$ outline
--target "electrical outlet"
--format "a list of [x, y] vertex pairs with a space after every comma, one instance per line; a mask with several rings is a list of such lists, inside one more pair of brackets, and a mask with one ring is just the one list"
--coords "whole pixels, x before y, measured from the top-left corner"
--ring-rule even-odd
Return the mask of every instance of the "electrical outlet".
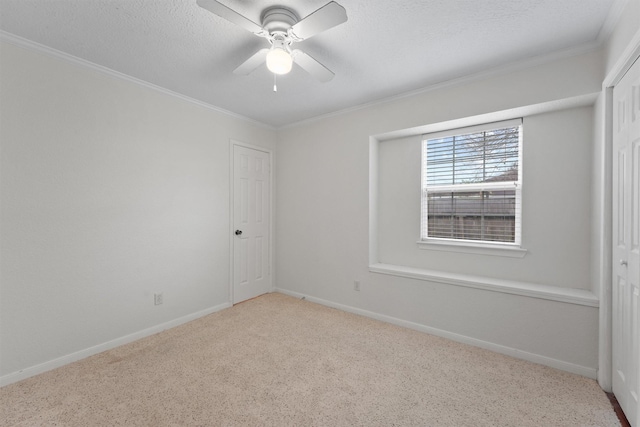
[[163, 304], [163, 294], [161, 293], [158, 293], [154, 294], [154, 303], [155, 305], [159, 305]]
[[360, 281], [354, 281], [354, 290], [356, 291], [360, 291]]

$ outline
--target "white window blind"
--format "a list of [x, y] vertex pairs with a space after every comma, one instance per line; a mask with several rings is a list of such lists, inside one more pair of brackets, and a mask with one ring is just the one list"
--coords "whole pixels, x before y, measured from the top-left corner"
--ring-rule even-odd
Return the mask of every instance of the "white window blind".
[[521, 165], [522, 119], [513, 120], [424, 135], [422, 157], [422, 219], [421, 240], [447, 239], [514, 244], [520, 245], [522, 176]]

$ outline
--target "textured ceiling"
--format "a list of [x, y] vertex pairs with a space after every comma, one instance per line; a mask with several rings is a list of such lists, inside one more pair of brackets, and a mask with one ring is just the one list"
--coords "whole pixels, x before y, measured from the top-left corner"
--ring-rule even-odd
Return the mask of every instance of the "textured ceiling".
[[[349, 21], [295, 45], [331, 69], [337, 75], [331, 82], [319, 83], [296, 65], [290, 74], [278, 78], [278, 92], [272, 92], [273, 77], [263, 65], [248, 76], [237, 76], [231, 72], [257, 50], [268, 46], [268, 42], [201, 8], [192, 0], [0, 0], [0, 30], [52, 48], [211, 105], [277, 127], [427, 87], [439, 83], [538, 56], [596, 45], [606, 33], [608, 17], [623, 0], [337, 0], [346, 10]], [[219, 0], [224, 4], [258, 23], [262, 10], [275, 4], [291, 8], [302, 18], [326, 4], [329, 0]]]

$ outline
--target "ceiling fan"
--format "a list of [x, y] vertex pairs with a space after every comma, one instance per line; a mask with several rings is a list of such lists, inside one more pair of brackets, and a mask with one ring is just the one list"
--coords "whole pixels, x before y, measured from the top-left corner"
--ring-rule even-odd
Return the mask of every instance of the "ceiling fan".
[[292, 44], [309, 38], [317, 34], [347, 21], [346, 10], [333, 0], [301, 20], [293, 10], [280, 6], [269, 7], [262, 12], [260, 25], [215, 0], [196, 0], [199, 6], [269, 41], [271, 48], [261, 49], [234, 70], [235, 75], [248, 75], [264, 62], [268, 69], [275, 74], [286, 74], [291, 71], [293, 61], [299, 66], [321, 82], [328, 82], [334, 77], [334, 73], [322, 64], [300, 49], [291, 49]]

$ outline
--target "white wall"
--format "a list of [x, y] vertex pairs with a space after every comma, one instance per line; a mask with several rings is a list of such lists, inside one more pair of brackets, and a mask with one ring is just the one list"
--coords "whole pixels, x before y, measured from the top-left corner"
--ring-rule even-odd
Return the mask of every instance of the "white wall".
[[[35, 372], [41, 367], [53, 367], [57, 360], [70, 361], [74, 354], [87, 355], [95, 348], [157, 326], [225, 306], [229, 301], [229, 139], [233, 139], [274, 148], [275, 132], [177, 98], [43, 53], [1, 42], [0, 114], [1, 150], [0, 379], [9, 380], [22, 370]], [[164, 293], [164, 305], [153, 306], [153, 293]]]
[[[279, 131], [277, 152], [278, 214], [276, 229], [278, 286], [281, 290], [315, 300], [498, 350], [594, 377], [597, 369], [598, 308], [413, 279], [372, 273], [368, 271], [369, 159], [370, 136], [457, 119], [570, 98], [599, 91], [602, 78], [602, 51], [587, 54], [475, 80], [463, 81], [388, 102], [336, 115]], [[545, 138], [545, 126], [560, 130], [563, 118], [584, 129], [575, 130], [569, 146], [559, 145], [567, 174], [578, 173], [568, 181], [577, 185], [578, 199], [571, 203], [571, 213], [584, 210], [577, 225], [572, 224], [568, 236], [554, 236], [554, 243], [561, 246], [551, 256], [541, 255], [547, 248], [544, 243], [535, 243], [533, 247], [540, 262], [526, 270], [526, 279], [555, 285], [590, 289], [590, 190], [592, 110], [588, 107], [535, 118], [540, 138]], [[557, 162], [548, 163], [546, 157], [553, 145], [543, 142], [541, 147], [533, 149], [524, 169], [531, 188], [541, 190], [535, 183], [548, 184], [547, 167], [559, 167]], [[478, 258], [468, 265], [464, 255], [442, 252], [433, 264], [452, 269], [457, 266], [476, 276], [496, 276]], [[545, 212], [529, 206], [527, 222], [540, 229]], [[398, 233], [414, 245], [417, 237], [401, 225]], [[562, 250], [573, 250], [566, 268], [562, 263]], [[577, 163], [566, 157], [582, 145], [584, 152], [576, 153]], [[554, 198], [571, 197], [565, 185]], [[513, 278], [520, 274], [515, 264], [508, 264]], [[361, 280], [361, 292], [353, 291], [353, 280]], [[396, 257], [393, 251], [383, 252], [381, 256]], [[406, 176], [406, 170], [399, 170], [397, 177]], [[559, 268], [559, 272], [534, 271]], [[407, 203], [399, 194], [396, 203]], [[563, 172], [555, 169], [552, 174], [559, 177]]]

